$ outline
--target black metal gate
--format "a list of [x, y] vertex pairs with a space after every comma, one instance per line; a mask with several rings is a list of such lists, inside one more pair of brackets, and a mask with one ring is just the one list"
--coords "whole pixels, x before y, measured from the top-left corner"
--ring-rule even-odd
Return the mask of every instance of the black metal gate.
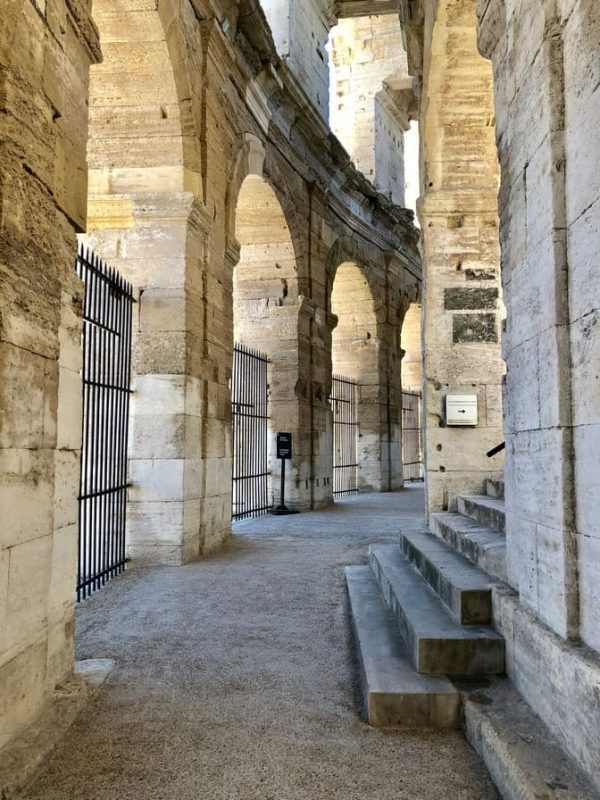
[[330, 399], [333, 415], [333, 497], [357, 493], [358, 489], [357, 478], [358, 463], [357, 452], [358, 430], [357, 407], [357, 383], [347, 378], [334, 375], [332, 381], [332, 390]]
[[234, 348], [232, 380], [231, 384], [233, 437], [232, 514], [233, 519], [244, 519], [266, 513], [269, 509], [268, 484], [269, 455], [268, 450], [268, 359], [265, 354], [237, 343]]
[[408, 391], [402, 391], [402, 444], [403, 476], [405, 481], [420, 481], [424, 480], [423, 469], [422, 424], [422, 397], [420, 392]]
[[112, 268], [108, 267], [90, 251], [80, 248], [75, 268], [84, 285], [83, 332], [83, 427], [79, 503], [79, 554], [77, 594], [80, 601], [124, 570], [125, 563], [125, 524], [127, 484], [127, 447], [130, 392], [131, 340], [133, 295], [131, 286]]

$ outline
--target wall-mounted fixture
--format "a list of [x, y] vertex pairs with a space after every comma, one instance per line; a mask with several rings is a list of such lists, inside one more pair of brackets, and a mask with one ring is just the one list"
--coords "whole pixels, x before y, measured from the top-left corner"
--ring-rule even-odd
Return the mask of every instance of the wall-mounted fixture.
[[457, 426], [474, 427], [478, 425], [478, 400], [477, 395], [447, 395], [446, 400], [446, 426]]

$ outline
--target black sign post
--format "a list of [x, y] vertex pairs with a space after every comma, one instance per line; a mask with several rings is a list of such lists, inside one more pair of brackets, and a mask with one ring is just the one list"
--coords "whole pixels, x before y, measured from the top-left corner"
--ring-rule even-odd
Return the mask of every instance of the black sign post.
[[279, 506], [273, 509], [272, 513], [276, 515], [285, 515], [298, 513], [297, 511], [289, 509], [285, 504], [285, 481], [286, 461], [292, 459], [292, 434], [280, 432], [277, 435], [277, 458], [281, 460], [281, 472], [280, 501]]

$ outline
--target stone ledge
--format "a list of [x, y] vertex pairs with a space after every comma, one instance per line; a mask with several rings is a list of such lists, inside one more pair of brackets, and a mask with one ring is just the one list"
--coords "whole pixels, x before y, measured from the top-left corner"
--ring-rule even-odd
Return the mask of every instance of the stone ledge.
[[597, 767], [600, 762], [600, 704], [598, 700], [598, 688], [600, 684], [600, 658], [590, 648], [563, 640], [537, 619], [535, 615], [507, 587], [495, 586], [494, 591], [494, 617], [496, 625], [506, 642], [507, 672], [514, 686], [532, 709], [550, 729], [560, 745], [594, 783], [596, 791], [600, 791], [600, 774]]
[[17, 797], [19, 792], [31, 781], [38, 768], [42, 765], [62, 739], [79, 714], [111, 674], [115, 663], [110, 659], [95, 659], [76, 662], [74, 674], [56, 689], [52, 697], [40, 714], [36, 721], [0, 752], [0, 799], [9, 800]]
[[598, 796], [585, 777], [565, 754], [551, 732], [531, 710], [507, 680], [500, 680], [466, 698], [464, 707], [466, 733], [468, 740], [483, 760], [502, 795], [507, 800], [596, 800]]

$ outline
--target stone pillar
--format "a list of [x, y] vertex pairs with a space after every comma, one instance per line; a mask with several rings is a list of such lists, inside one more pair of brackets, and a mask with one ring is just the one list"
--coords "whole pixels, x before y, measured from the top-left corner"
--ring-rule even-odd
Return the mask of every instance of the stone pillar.
[[[600, 113], [597, 75], [600, 28], [596, 5], [590, 0], [558, 4], [537, 2], [519, 5], [519, 13], [508, 14], [503, 2], [491, 2], [481, 8], [479, 41], [483, 53], [492, 58], [498, 109], [498, 141], [503, 180], [500, 198], [503, 282], [508, 312], [504, 347], [507, 369], [505, 397], [507, 536], [509, 578], [523, 602], [562, 638], [580, 638], [600, 651], [598, 578], [600, 549], [595, 507], [600, 480], [598, 469], [598, 432], [600, 428], [598, 393], [599, 284], [597, 262], [600, 188], [597, 166], [600, 149], [595, 132]], [[535, 109], [536, 125], [529, 124]]]
[[100, 57], [96, 32], [84, 5], [76, 19], [62, 0], [51, 3], [9, 1], [3, 4], [0, 31], [0, 312], [0, 716], [0, 749], [32, 721], [50, 694], [73, 668], [74, 603], [77, 567], [77, 503], [81, 430], [81, 285], [75, 273], [76, 233], [85, 227], [88, 66]]
[[156, 193], [122, 197], [94, 195], [90, 202], [88, 243], [132, 283], [137, 301], [134, 314], [132, 402], [129, 447], [128, 556], [143, 563], [182, 564], [204, 552], [207, 545], [205, 538], [214, 536], [211, 505], [229, 473], [225, 442], [218, 445], [204, 428], [204, 393], [210, 389], [202, 383], [202, 357], [205, 315], [203, 296], [203, 269], [209, 221], [191, 193]]
[[[475, 24], [476, 0], [440, 1], [434, 18], [426, 20], [425, 28], [432, 33], [425, 45], [421, 112], [423, 193], [419, 203], [424, 255], [424, 411], [427, 505], [430, 512], [444, 510], [452, 493], [481, 492], [486, 476], [497, 476], [502, 468], [502, 456], [489, 461], [485, 452], [503, 441], [501, 401], [502, 363], [499, 340], [502, 308], [500, 286], [497, 205], [498, 167], [495, 145], [492, 77], [490, 68], [477, 52]], [[478, 395], [479, 425], [475, 428], [447, 429], [445, 421], [445, 399], [448, 394]]]

